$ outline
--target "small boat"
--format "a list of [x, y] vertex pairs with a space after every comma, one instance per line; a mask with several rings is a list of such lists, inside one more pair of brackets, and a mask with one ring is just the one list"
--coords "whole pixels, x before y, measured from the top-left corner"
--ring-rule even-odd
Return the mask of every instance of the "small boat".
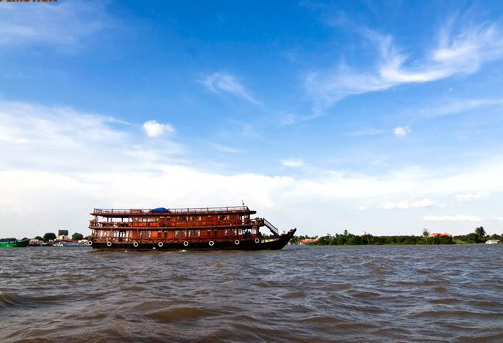
[[488, 240], [484, 243], [487, 244], [500, 244], [500, 241], [498, 240]]
[[[250, 218], [256, 212], [243, 205], [232, 207], [185, 208], [123, 209], [94, 209], [91, 214], [94, 218], [89, 223], [92, 234], [88, 244], [97, 249], [160, 250], [278, 250], [283, 248], [295, 234], [296, 228], [280, 235], [278, 229], [264, 218]], [[271, 234], [267, 237], [260, 232], [260, 228], [266, 226]]]
[[15, 239], [17, 238], [1, 238], [0, 241], [0, 247], [25, 247], [28, 245], [29, 241], [28, 239], [20, 240]]

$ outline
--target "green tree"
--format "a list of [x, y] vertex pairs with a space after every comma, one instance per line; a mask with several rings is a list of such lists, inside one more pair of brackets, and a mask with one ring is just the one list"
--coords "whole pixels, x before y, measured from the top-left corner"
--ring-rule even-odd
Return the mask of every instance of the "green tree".
[[34, 239], [41, 241], [43, 240], [43, 237], [39, 236], [36, 236]]
[[467, 234], [465, 239], [467, 243], [477, 243], [479, 242], [479, 238], [477, 234], [473, 233]]
[[430, 233], [429, 232], [425, 227], [423, 230], [422, 236], [423, 234], [423, 237], [429, 237]]
[[481, 226], [482, 227], [477, 227], [475, 230], [475, 234], [480, 238], [482, 238], [486, 236], [486, 234], [485, 229]]
[[83, 234], [79, 233], [74, 233], [72, 236], [72, 240], [82, 240], [83, 238]]
[[44, 242], [48, 242], [48, 241], [56, 239], [56, 234], [49, 232], [50, 233], [45, 233], [43, 237]]

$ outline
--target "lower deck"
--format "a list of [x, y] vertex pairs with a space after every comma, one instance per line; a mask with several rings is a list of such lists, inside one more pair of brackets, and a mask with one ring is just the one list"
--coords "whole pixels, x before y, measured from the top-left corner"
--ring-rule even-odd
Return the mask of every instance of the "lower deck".
[[174, 243], [193, 242], [217, 240], [223, 240], [230, 241], [252, 239], [250, 240], [260, 239], [261, 235], [258, 228], [246, 226], [247, 227], [239, 226], [241, 227], [221, 228], [204, 228], [206, 229], [196, 228], [175, 229], [169, 228], [148, 229], [130, 228], [126, 229], [110, 228], [93, 228], [92, 235], [96, 242], [129, 243], [149, 243], [169, 242]]
[[246, 237], [231, 239], [233, 238], [219, 239], [199, 239], [170, 241], [152, 240], [135, 241], [129, 240], [112, 240], [94, 239], [88, 242], [94, 249], [135, 250], [268, 250], [275, 250], [282, 249], [289, 241], [295, 232], [295, 228], [287, 233], [276, 237], [270, 238]]

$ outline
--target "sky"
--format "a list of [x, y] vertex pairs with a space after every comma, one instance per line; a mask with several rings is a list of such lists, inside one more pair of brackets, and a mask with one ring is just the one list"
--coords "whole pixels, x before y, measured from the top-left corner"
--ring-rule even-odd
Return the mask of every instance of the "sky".
[[378, 235], [421, 235], [424, 230], [466, 235], [482, 225], [488, 234], [503, 232], [503, 1], [362, 1], [250, 1], [60, 0], [52, 2], [0, 2], [0, 237], [31, 237], [63, 229], [88, 235], [89, 213], [95, 208], [169, 208], [247, 205], [284, 231], [296, 226], [298, 234], [312, 236], [348, 232]]

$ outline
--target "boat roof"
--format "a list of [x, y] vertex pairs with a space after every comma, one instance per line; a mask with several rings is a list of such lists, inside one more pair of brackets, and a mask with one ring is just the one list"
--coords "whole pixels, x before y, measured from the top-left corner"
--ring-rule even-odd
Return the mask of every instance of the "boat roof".
[[106, 217], [128, 217], [151, 216], [183, 215], [198, 215], [233, 214], [254, 214], [257, 212], [249, 209], [247, 206], [234, 206], [230, 207], [215, 207], [193, 208], [167, 208], [161, 207], [150, 209], [94, 209], [90, 215]]

